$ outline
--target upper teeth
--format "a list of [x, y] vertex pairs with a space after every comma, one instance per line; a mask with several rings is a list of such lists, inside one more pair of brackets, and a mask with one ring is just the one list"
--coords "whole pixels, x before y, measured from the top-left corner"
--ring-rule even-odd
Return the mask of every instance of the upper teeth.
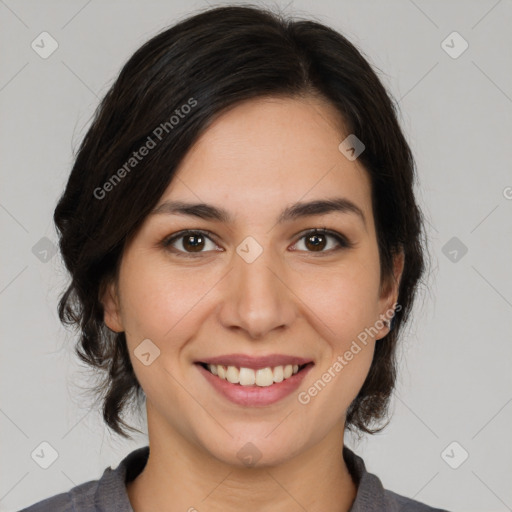
[[274, 383], [278, 383], [290, 377], [298, 372], [299, 365], [293, 365], [277, 366], [273, 368], [269, 367], [256, 370], [244, 367], [238, 368], [234, 366], [228, 366], [207, 364], [207, 366], [211, 373], [233, 384], [239, 384], [243, 386], [255, 385], [264, 387], [272, 385]]

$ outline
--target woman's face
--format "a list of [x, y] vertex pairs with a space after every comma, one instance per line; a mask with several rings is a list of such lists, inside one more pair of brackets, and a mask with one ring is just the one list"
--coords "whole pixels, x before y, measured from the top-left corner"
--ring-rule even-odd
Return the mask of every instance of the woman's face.
[[[217, 118], [190, 150], [157, 205], [123, 253], [116, 294], [113, 286], [105, 297], [105, 321], [112, 330], [125, 331], [134, 371], [146, 395], [150, 441], [156, 443], [157, 437], [174, 439], [202, 454], [236, 466], [247, 463], [245, 456], [253, 454], [261, 464], [277, 464], [312, 448], [329, 434], [342, 436], [346, 410], [362, 386], [370, 366], [375, 343], [389, 332], [383, 321], [397, 299], [397, 285], [381, 287], [378, 249], [372, 209], [369, 175], [357, 160], [349, 161], [337, 147], [347, 137], [330, 106], [317, 100], [267, 99], [245, 101]], [[234, 384], [217, 377], [199, 364], [213, 359], [232, 367], [228, 376], [249, 383], [255, 375], [263, 386]], [[280, 381], [288, 363], [297, 358], [310, 364], [291, 378], [269, 385], [268, 379]], [[294, 205], [328, 200], [338, 202], [338, 209], [306, 207], [289, 214]], [[186, 214], [174, 211], [168, 203], [207, 204]], [[226, 219], [210, 215], [213, 209], [225, 211]], [[251, 359], [276, 355], [285, 357], [274, 361]], [[325, 234], [311, 235], [314, 228], [330, 230]], [[200, 232], [171, 237], [184, 230]], [[261, 366], [271, 366], [272, 370], [253, 371]]]

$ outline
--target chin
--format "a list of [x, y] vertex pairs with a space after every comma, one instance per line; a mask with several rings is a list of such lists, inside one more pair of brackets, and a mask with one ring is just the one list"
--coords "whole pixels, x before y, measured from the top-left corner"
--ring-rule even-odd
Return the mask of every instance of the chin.
[[[251, 429], [246, 428], [238, 435], [213, 445], [210, 437], [204, 447], [212, 456], [225, 464], [239, 468], [264, 468], [276, 466], [284, 463], [295, 455], [297, 451], [296, 445], [290, 437], [288, 432], [284, 430], [278, 434], [277, 432], [268, 436], [268, 432], [273, 429], [266, 430], [265, 434], [251, 435]], [[260, 428], [255, 428], [254, 431], [261, 431], [261, 425]]]

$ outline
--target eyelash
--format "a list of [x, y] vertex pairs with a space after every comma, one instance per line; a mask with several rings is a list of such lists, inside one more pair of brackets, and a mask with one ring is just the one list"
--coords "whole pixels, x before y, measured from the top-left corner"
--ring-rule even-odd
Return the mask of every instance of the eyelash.
[[[215, 244], [215, 241], [211, 238], [214, 237], [213, 233], [207, 230], [184, 230], [167, 237], [160, 244], [180, 257], [195, 258], [209, 251], [205, 251], [196, 253], [190, 253], [170, 247], [175, 241], [190, 235], [203, 235]], [[325, 251], [299, 251], [302, 252], [307, 252], [313, 254], [329, 254], [342, 249], [348, 249], [353, 247], [353, 244], [347, 240], [344, 236], [337, 232], [324, 228], [315, 228], [302, 233], [296, 243], [302, 239], [314, 235], [321, 235], [330, 236], [338, 242], [339, 247]]]

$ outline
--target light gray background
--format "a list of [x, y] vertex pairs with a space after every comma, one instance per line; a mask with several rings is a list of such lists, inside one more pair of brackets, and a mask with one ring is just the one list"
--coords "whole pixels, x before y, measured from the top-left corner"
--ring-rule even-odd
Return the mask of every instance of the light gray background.
[[[392, 423], [382, 434], [351, 444], [365, 459], [369, 470], [378, 474], [386, 487], [419, 500], [455, 511], [512, 511], [512, 444], [510, 440], [512, 417], [512, 269], [512, 174], [511, 169], [512, 87], [510, 59], [512, 44], [512, 4], [510, 0], [454, 1], [297, 1], [276, 3], [288, 13], [315, 17], [341, 31], [364, 52], [401, 105], [403, 127], [416, 156], [421, 182], [417, 192], [428, 219], [433, 265], [429, 292], [422, 295], [401, 354], [401, 370]], [[150, 36], [207, 3], [168, 1], [30, 1], [0, 0], [2, 58], [0, 62], [1, 158], [0, 212], [2, 255], [0, 270], [0, 327], [2, 335], [0, 428], [2, 434], [1, 453], [0, 510], [12, 511], [86, 481], [100, 477], [105, 467], [116, 464], [134, 448], [148, 443], [143, 435], [129, 443], [107, 433], [100, 416], [77, 393], [88, 383], [72, 351], [73, 334], [60, 327], [56, 312], [57, 298], [68, 280], [58, 254], [45, 263], [31, 250], [44, 237], [57, 241], [51, 217], [72, 165], [73, 153], [86, 131], [91, 114], [128, 57]], [[45, 440], [58, 451], [58, 459], [45, 471], [32, 460], [31, 453]], [[60, 46], [48, 59], [42, 59], [30, 46], [42, 31], [48, 31]], [[446, 53], [440, 43], [455, 30], [469, 43], [469, 48], [455, 60]], [[454, 235], [469, 249], [454, 263], [441, 250]], [[470, 456], [457, 470], [450, 467], [440, 454], [454, 440], [461, 446], [447, 452], [452, 464], [459, 462], [463, 448]]]

